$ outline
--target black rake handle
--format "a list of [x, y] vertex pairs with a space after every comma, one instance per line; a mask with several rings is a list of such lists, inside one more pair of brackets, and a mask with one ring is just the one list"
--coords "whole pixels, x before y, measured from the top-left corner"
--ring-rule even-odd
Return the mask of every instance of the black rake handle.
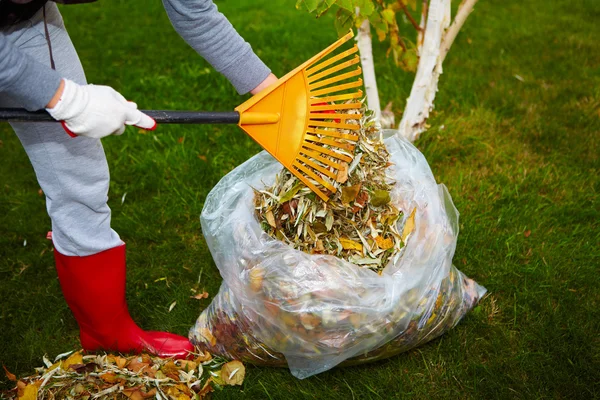
[[[238, 124], [240, 119], [240, 115], [237, 111], [223, 112], [174, 111], [169, 110], [140, 110], [154, 119], [157, 123], [176, 124]], [[17, 122], [57, 122], [44, 110], [31, 112], [24, 109], [14, 108], [0, 108], [0, 121]]]

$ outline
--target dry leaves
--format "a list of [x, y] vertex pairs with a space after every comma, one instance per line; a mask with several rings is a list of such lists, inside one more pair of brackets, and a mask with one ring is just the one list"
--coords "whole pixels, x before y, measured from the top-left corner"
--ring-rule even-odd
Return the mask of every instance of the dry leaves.
[[[390, 192], [395, 182], [385, 173], [390, 166], [389, 155], [378, 130], [370, 117], [364, 117], [360, 122], [359, 138], [353, 154], [354, 160], [351, 164], [342, 163], [342, 170], [337, 171], [336, 180], [320, 175], [337, 189], [328, 202], [324, 202], [287, 170], [282, 170], [272, 187], [255, 191], [255, 205], [258, 218], [264, 230], [271, 236], [309, 254], [324, 254], [335, 255], [352, 263], [381, 273], [390, 260], [396, 261], [401, 255], [409, 234], [414, 230], [414, 212], [407, 220], [402, 230], [403, 211], [394, 204]], [[339, 148], [329, 146], [328, 150], [350, 154], [345, 147]], [[348, 132], [338, 130], [342, 134]]]
[[194, 353], [194, 359], [182, 360], [164, 359], [143, 354], [126, 357], [111, 354], [97, 355], [84, 355], [80, 352], [62, 354], [56, 358], [70, 356], [53, 364], [44, 356], [45, 367], [36, 368], [36, 374], [19, 380], [4, 367], [8, 380], [16, 381], [16, 387], [8, 392], [0, 392], [0, 398], [24, 400], [51, 399], [94, 400], [122, 399], [138, 400], [149, 399], [168, 400], [203, 399], [216, 388], [226, 385], [242, 385], [245, 375], [245, 366], [238, 360], [228, 362], [221, 358], [214, 358], [207, 352]]

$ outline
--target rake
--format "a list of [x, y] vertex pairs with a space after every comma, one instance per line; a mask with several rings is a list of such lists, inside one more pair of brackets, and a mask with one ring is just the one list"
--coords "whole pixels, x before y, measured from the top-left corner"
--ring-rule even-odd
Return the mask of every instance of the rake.
[[[356, 44], [351, 48], [325, 59], [354, 35], [350, 32], [267, 88], [240, 105], [232, 112], [212, 112], [141, 110], [159, 123], [226, 124], [237, 124], [259, 144], [308, 187], [326, 202], [336, 190], [334, 183], [338, 172], [352, 162], [354, 147], [358, 137], [359, 124], [352, 122], [360, 120], [361, 113], [347, 111], [362, 109], [360, 98], [364, 95], [359, 88], [363, 80], [357, 77], [362, 73], [359, 66], [348, 72], [343, 71], [359, 63]], [[0, 121], [23, 122], [56, 122], [46, 111], [30, 112], [23, 109], [0, 109]]]

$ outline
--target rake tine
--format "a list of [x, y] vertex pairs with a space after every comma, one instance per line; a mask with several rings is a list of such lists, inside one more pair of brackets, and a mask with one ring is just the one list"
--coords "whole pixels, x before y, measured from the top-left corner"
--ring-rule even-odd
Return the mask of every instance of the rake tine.
[[334, 186], [324, 180], [304, 165], [299, 162], [295, 164], [295, 167], [304, 173], [327, 189], [333, 192], [336, 190]]
[[328, 94], [352, 88], [359, 87], [363, 85], [362, 79], [358, 79], [357, 81], [352, 82], [331, 87], [330, 87], [323, 89], [314, 91], [310, 91], [311, 96], [318, 96], [324, 94]]
[[350, 103], [346, 104], [336, 104], [318, 105], [320, 106], [315, 105], [311, 105], [309, 111], [331, 111], [342, 110], [355, 109], [359, 109], [363, 106], [362, 105], [361, 103]]
[[333, 83], [339, 82], [347, 79], [359, 75], [363, 72], [359, 66], [355, 70], [342, 74], [334, 76], [334, 77], [319, 81], [313, 84], [309, 84], [309, 90], [312, 91], [315, 89], [329, 85]]
[[325, 130], [314, 128], [308, 128], [307, 131], [309, 133], [315, 134], [332, 137], [336, 138], [340, 138], [350, 140], [355, 142], [358, 141], [358, 135], [354, 135], [345, 133], [341, 133], [333, 130]]
[[336, 152], [332, 150], [327, 149], [321, 146], [320, 146], [313, 143], [307, 142], [302, 145], [305, 147], [314, 150], [319, 153], [328, 155], [346, 162], [352, 162], [352, 157], [342, 154]]
[[343, 149], [351, 153], [352, 153], [355, 148], [355, 145], [347, 143], [340, 142], [333, 139], [327, 138], [321, 138], [316, 136], [310, 135], [306, 135], [306, 139], [311, 141], [314, 142], [325, 144]]
[[316, 120], [311, 120], [313, 119], [309, 120], [308, 125], [314, 127], [326, 127], [340, 129], [357, 130], [361, 127], [360, 126], [355, 124], [350, 124], [331, 122]]
[[311, 98], [310, 101], [311, 106], [315, 104], [326, 102], [326, 103], [334, 101], [350, 100], [351, 99], [359, 98], [363, 97], [363, 93], [361, 89], [356, 92], [338, 95], [324, 97], [318, 98]]
[[353, 59], [346, 61], [328, 69], [312, 76], [309, 78], [307, 80], [309, 84], [314, 82], [319, 79], [329, 75], [340, 70], [344, 69], [348, 67], [356, 64], [360, 62], [360, 59], [357, 54]]
[[309, 113], [309, 117], [311, 120], [316, 119], [335, 119], [346, 120], [350, 119], [359, 120], [362, 116], [362, 114], [350, 114], [328, 113]]
[[320, 165], [301, 155], [299, 155], [297, 159], [317, 170], [333, 179], [336, 179], [337, 175], [331, 171], [324, 167]]
[[316, 153], [304, 147], [301, 151], [304, 155], [310, 158], [320, 162], [325, 165], [331, 166], [332, 167], [337, 170], [341, 170], [341, 165], [333, 161], [322, 156], [318, 153]]
[[313, 67], [305, 69], [305, 73], [307, 77], [340, 60], [348, 56], [357, 52], [358, 48], [356, 44], [351, 48], [342, 52], [335, 56], [330, 58], [327, 60]]
[[301, 170], [297, 168], [297, 164], [300, 164], [297, 162], [292, 165], [292, 166], [291, 170], [295, 171], [294, 175], [298, 178], [323, 200], [327, 202], [329, 198], [327, 194], [322, 191], [306, 177], [303, 175]]

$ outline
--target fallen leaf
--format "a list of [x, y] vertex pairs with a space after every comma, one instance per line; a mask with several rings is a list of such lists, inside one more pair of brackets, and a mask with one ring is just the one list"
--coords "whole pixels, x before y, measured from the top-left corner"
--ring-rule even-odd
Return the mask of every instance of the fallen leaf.
[[344, 204], [349, 204], [355, 200], [360, 190], [361, 186], [360, 182], [359, 184], [351, 186], [347, 186], [342, 188], [341, 202]]
[[531, 234], [531, 230], [528, 230], [524, 232], [524, 235], [527, 239]]
[[4, 370], [7, 377], [10, 381], [17, 381], [17, 379], [15, 375], [8, 371], [8, 369], [3, 365]]
[[346, 238], [340, 238], [339, 240], [344, 250], [356, 250], [361, 251], [364, 249], [363, 248], [362, 244], [350, 239]]
[[262, 287], [263, 280], [264, 276], [265, 273], [263, 268], [257, 267], [253, 267], [249, 272], [249, 276], [250, 286], [253, 291], [258, 292]]
[[168, 309], [168, 312], [171, 312], [174, 307], [176, 306], [177, 302], [178, 301], [173, 301], [175, 302], [172, 302]]
[[131, 359], [127, 365], [126, 368], [131, 371], [137, 373], [141, 370], [150, 366], [151, 362], [151, 360], [149, 360], [145, 359], [142, 354], [142, 356], [136, 356]]
[[314, 248], [314, 252], [319, 253], [325, 251], [325, 248], [322, 240], [318, 239]]
[[265, 215], [268, 223], [270, 223], [268, 224], [274, 228], [276, 228], [277, 227], [273, 213], [270, 209], [269, 211], [267, 211]]
[[201, 300], [199, 299], [204, 299], [208, 298], [209, 294], [208, 292], [204, 291], [203, 292], [189, 297], [196, 299]]
[[375, 207], [380, 207], [385, 205], [389, 203], [391, 199], [390, 196], [389, 192], [385, 190], [375, 190], [372, 196], [371, 200], [371, 204]]
[[210, 330], [206, 328], [201, 328], [199, 333], [211, 346], [215, 346], [216, 344], [216, 339], [212, 334]]
[[37, 396], [39, 388], [37, 384], [28, 384], [23, 390], [22, 394], [17, 398], [20, 400], [37, 400]]
[[392, 238], [383, 239], [383, 237], [382, 236], [378, 236], [373, 240], [375, 240], [379, 248], [385, 250], [389, 249], [393, 247], [394, 247], [394, 243], [392, 239]]
[[178, 143], [183, 143], [185, 139], [184, 137], [179, 137], [178, 139]]
[[406, 222], [401, 236], [403, 242], [406, 242], [407, 237], [411, 234], [415, 227], [415, 217], [416, 207], [411, 213]]
[[298, 200], [297, 199], [293, 199], [289, 201], [282, 204], [282, 209], [285, 214], [287, 214], [292, 215], [293, 213], [297, 208], [298, 204]]
[[198, 158], [201, 159], [203, 161], [207, 161], [207, 157], [204, 155], [200, 155], [199, 153]]
[[245, 367], [239, 360], [234, 360], [225, 364], [224, 364], [221, 370], [221, 378], [226, 385], [242, 385], [245, 375]]
[[280, 205], [291, 200], [298, 192], [304, 185], [302, 182], [297, 182], [293, 187], [280, 197], [279, 201]]
[[209, 361], [212, 359], [212, 355], [208, 352], [203, 353], [202, 351], [194, 361], [198, 364], [208, 361]]
[[166, 376], [177, 381], [178, 379], [179, 381], [179, 368], [173, 361], [169, 361], [169, 362], [162, 366], [160, 369]]
[[341, 167], [338, 171], [336, 178], [336, 181], [340, 183], [345, 183], [348, 179], [348, 172], [349, 164], [345, 162], [340, 162], [342, 163], [339, 163]]
[[50, 367], [48, 368], [47, 372], [57, 368], [59, 367], [63, 369], [63, 370], [67, 370], [71, 365], [78, 364], [83, 364], [83, 360], [82, 358], [81, 351], [77, 351], [79, 352], [74, 353], [65, 360], [59, 361], [55, 363]]
[[177, 360], [176, 363], [183, 371], [188, 372], [195, 369], [196, 368], [198, 364], [194, 361], [182, 359], [183, 360]]

